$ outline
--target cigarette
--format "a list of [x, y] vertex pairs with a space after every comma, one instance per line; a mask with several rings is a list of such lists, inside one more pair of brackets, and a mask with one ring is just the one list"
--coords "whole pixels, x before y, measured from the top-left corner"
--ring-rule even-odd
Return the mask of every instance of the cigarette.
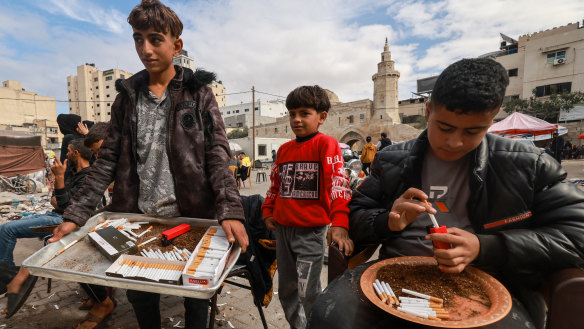
[[[438, 228], [439, 226], [439, 224], [438, 224], [436, 219], [434, 215], [430, 213], [428, 213], [429, 216], [432, 222], [434, 228]], [[425, 203], [428, 204], [430, 203], [426, 200]]]
[[385, 289], [385, 288], [381, 282], [377, 279], [376, 278], [375, 282], [379, 288], [382, 294], [382, 295], [386, 301], [387, 302], [385, 303], [394, 304], [394, 301]]
[[385, 288], [389, 291], [389, 295], [390, 293], [392, 299], [395, 303], [395, 304], [399, 305], [400, 303], [397, 297], [392, 289], [389, 284], [390, 283], [383, 282], [381, 283], [387, 287]]
[[439, 298], [430, 296], [428, 295], [413, 291], [408, 289], [402, 288], [402, 292], [421, 298], [441, 304], [443, 303], [443, 300]]
[[137, 235], [137, 237], [141, 237], [148, 232], [150, 232], [153, 226], [148, 227], [145, 231], [144, 231]]
[[425, 312], [418, 311], [406, 308], [400, 307], [397, 308], [397, 309], [403, 312], [420, 317], [433, 320], [440, 321], [441, 321], [441, 319], [429, 314]]
[[82, 236], [82, 237], [74, 241], [73, 241], [60, 250], [59, 249], [58, 255], [59, 255], [64, 252], [64, 251], [68, 249], [75, 244], [85, 238], [85, 236]]
[[138, 247], [140, 247], [157, 239], [157, 237], [154, 237], [138, 245]]
[[373, 285], [374, 289], [376, 292], [378, 296], [382, 301], [382, 303], [386, 304], [387, 299], [383, 297], [383, 295], [380, 290], [376, 283], [377, 282], [373, 282]]

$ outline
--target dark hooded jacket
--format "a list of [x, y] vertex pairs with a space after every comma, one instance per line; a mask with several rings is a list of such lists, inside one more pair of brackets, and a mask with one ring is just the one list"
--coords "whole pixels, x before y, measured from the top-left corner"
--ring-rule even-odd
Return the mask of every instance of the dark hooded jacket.
[[[555, 269], [577, 267], [584, 269], [584, 193], [573, 184], [562, 182], [567, 174], [557, 161], [541, 150], [518, 143], [509, 139], [487, 134], [479, 146], [473, 151], [469, 179], [470, 194], [467, 204], [468, 217], [480, 242], [480, 251], [474, 265], [501, 277], [546, 273]], [[378, 243], [390, 239], [399, 239], [401, 232], [391, 232], [388, 227], [388, 214], [394, 202], [410, 187], [421, 188], [421, 173], [423, 160], [429, 145], [426, 130], [416, 139], [390, 146], [377, 154], [372, 164], [371, 175], [354, 191], [350, 205], [350, 234], [356, 245]], [[381, 258], [394, 257], [382, 246], [380, 253]]]
[[[242, 202], [233, 176], [228, 166], [230, 155], [224, 124], [212, 91], [207, 85], [216, 77], [213, 73], [200, 70], [195, 72], [175, 65], [176, 74], [167, 87], [170, 94], [171, 108], [168, 118], [167, 152], [171, 171], [173, 175], [178, 206], [181, 216], [198, 218], [235, 219], [244, 221]], [[140, 181], [137, 173], [136, 136], [137, 127], [132, 119], [134, 113], [139, 91], [147, 88], [149, 73], [144, 70], [125, 80], [118, 80], [115, 85], [119, 93], [112, 107], [110, 126], [107, 137], [100, 148], [100, 156], [92, 166], [84, 185], [74, 198], [62, 217], [81, 226], [85, 224], [108, 185], [115, 180], [113, 198], [109, 210], [117, 212], [130, 212], [139, 213], [138, 198]]]
[[[60, 161], [63, 162], [67, 157], [68, 150], [68, 146], [73, 140], [78, 139], [84, 138], [84, 136], [78, 133], [76, 130], [78, 123], [82, 121], [80, 116], [75, 114], [59, 114], [57, 117], [57, 121], [60, 131], [64, 136], [62, 141], [60, 157]], [[70, 176], [73, 171], [68, 169], [68, 173], [66, 176]]]

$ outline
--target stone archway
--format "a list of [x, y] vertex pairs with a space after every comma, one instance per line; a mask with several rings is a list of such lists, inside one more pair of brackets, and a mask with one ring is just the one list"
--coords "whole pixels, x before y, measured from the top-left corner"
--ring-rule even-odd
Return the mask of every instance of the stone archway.
[[349, 132], [343, 135], [339, 140], [339, 142], [344, 143], [350, 146], [353, 151], [360, 151], [365, 143], [365, 139], [362, 136], [362, 135], [354, 131], [349, 131]]

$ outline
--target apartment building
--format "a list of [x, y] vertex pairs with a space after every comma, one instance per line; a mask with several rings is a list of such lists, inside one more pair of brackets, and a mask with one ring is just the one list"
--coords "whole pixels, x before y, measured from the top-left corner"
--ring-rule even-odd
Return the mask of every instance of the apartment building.
[[77, 67], [77, 75], [71, 75], [67, 77], [67, 84], [69, 104], [69, 112], [81, 116], [83, 120], [90, 120], [96, 122], [106, 122], [110, 120], [111, 114], [111, 107], [117, 94], [115, 87], [115, 81], [118, 79], [125, 79], [131, 77], [133, 74], [120, 69], [110, 69], [105, 71], [101, 71], [92, 63], [87, 63]]
[[31, 134], [41, 136], [42, 146], [46, 149], [59, 149], [62, 136], [59, 132], [56, 120], [57, 116], [56, 103], [56, 99], [52, 97], [42, 96], [34, 92], [28, 91], [22, 88], [22, 83], [15, 81], [8, 80], [2, 82], [0, 89], [0, 122], [0, 130], [17, 131]]
[[188, 52], [184, 49], [180, 52], [179, 56], [173, 57], [173, 64], [188, 68], [194, 71], [195, 69], [194, 59], [188, 56]]
[[506, 93], [507, 98], [527, 98], [531, 96], [534, 89], [537, 97], [543, 97], [555, 92], [561, 92], [584, 91], [584, 27], [578, 22], [539, 32], [523, 35], [516, 40], [501, 33], [502, 40], [498, 51], [483, 56], [490, 57], [502, 64], [509, 71], [510, 83]]

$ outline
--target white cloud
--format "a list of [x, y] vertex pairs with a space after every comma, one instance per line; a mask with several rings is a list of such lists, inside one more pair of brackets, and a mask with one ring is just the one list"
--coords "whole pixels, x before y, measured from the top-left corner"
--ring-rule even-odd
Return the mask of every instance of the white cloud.
[[49, 0], [37, 3], [39, 6], [52, 14], [63, 15], [75, 20], [88, 23], [93, 24], [109, 32], [120, 33], [124, 31], [124, 28], [127, 24], [126, 20], [127, 16], [112, 8], [101, 8], [92, 1], [86, 0]]

